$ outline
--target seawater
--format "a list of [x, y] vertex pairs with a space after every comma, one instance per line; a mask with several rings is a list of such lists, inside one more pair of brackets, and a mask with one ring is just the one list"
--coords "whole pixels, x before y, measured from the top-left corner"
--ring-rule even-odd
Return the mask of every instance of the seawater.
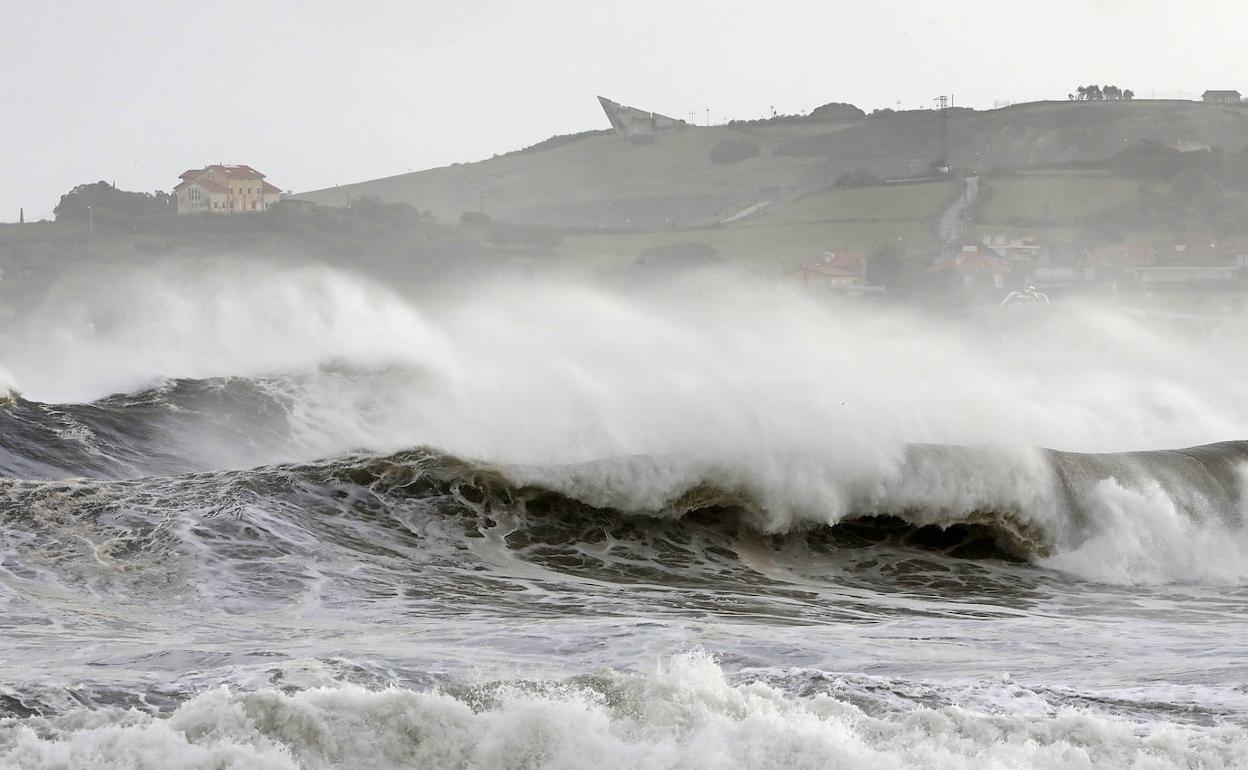
[[1244, 495], [1248, 409], [1232, 385], [1248, 374], [1235, 323], [1197, 333], [1106, 307], [1062, 306], [1048, 312], [945, 317], [851, 302], [829, 303], [721, 275], [699, 275], [643, 291], [552, 280], [484, 287], [459, 297], [409, 296], [337, 270], [215, 263], [111, 274], [105, 290], [62, 287], [0, 334], [0, 379], [13, 395], [0, 409], [0, 763], [8, 767], [963, 767], [1240, 767], [1248, 765], [1247, 565]]

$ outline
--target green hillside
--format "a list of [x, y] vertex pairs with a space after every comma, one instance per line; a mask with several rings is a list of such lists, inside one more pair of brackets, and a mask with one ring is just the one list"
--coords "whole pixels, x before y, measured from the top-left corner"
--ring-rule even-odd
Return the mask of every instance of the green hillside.
[[722, 259], [770, 271], [788, 270], [827, 250], [852, 249], [869, 253], [887, 244], [907, 253], [928, 255], [938, 247], [933, 222], [963, 187], [959, 180], [934, 183], [827, 190], [802, 197], [729, 224], [672, 231], [644, 232], [580, 233], [568, 236], [559, 252], [572, 259], [633, 260], [650, 248], [683, 243], [701, 243], [713, 247]]
[[[299, 196], [326, 205], [347, 205], [351, 200], [371, 196], [428, 210], [445, 221], [455, 221], [463, 212], [484, 209], [492, 218], [562, 227], [655, 230], [715, 224], [762, 200], [781, 203], [832, 186], [842, 174], [860, 169], [881, 178], [921, 175], [939, 154], [940, 116], [934, 111], [910, 111], [845, 122], [782, 122], [687, 128], [663, 134], [651, 144], [632, 144], [608, 132], [593, 132], [532, 151], [512, 153], [492, 159], [303, 193]], [[1132, 143], [1148, 139], [1167, 145], [1192, 141], [1240, 153], [1248, 142], [1248, 107], [1174, 101], [1088, 102], [1037, 102], [991, 111], [951, 110], [948, 114], [949, 158], [956, 167], [972, 170], [1041, 167], [1104, 159]], [[711, 156], [716, 145], [745, 142], [753, 144], [758, 154], [736, 162], [716, 163]]]
[[[372, 195], [391, 202], [404, 202], [448, 220], [457, 219], [463, 212], [484, 210], [493, 217], [518, 222], [587, 227], [659, 227], [672, 218], [679, 224], [692, 224], [727, 217], [761, 197], [799, 188], [812, 163], [807, 159], [774, 154], [776, 147], [804, 134], [837, 128], [833, 123], [809, 127], [733, 128], [689, 128], [667, 134], [652, 144], [631, 144], [612, 134], [593, 135], [547, 150], [511, 154], [486, 160], [300, 194], [304, 198], [326, 205], [346, 205], [350, 200]], [[711, 148], [726, 140], [752, 142], [758, 146], [758, 155], [729, 165], [710, 161]]]
[[1134, 203], [1140, 186], [1140, 181], [1105, 175], [1028, 175], [984, 180], [984, 201], [976, 220], [983, 225], [1051, 226], [1056, 225], [1075, 226]]

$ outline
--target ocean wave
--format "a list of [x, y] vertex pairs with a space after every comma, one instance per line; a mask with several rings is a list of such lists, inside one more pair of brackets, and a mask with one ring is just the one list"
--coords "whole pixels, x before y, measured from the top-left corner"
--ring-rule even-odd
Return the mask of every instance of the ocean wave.
[[[1230, 442], [1181, 450], [1088, 455], [1042, 450], [1022, 452], [980, 447], [913, 446], [889, 474], [838, 480], [849, 504], [778, 509], [765, 493], [752, 488], [750, 471], [681, 458], [632, 457], [556, 466], [525, 466], [469, 461], [427, 448], [388, 455], [353, 455], [312, 463], [117, 481], [0, 481], [0, 514], [17, 534], [37, 522], [44, 530], [61, 521], [68, 530], [48, 532], [48, 543], [80, 548], [79, 528], [99, 528], [95, 541], [145, 542], [151, 532], [175, 533], [182, 561], [191, 553], [233, 561], [229, 546], [248, 536], [247, 552], [265, 543], [274, 555], [351, 546], [364, 559], [370, 548], [406, 552], [385, 539], [423, 533], [428, 521], [459, 521], [439, 547], [452, 559], [460, 538], [503, 532], [501, 547], [522, 551], [525, 559], [605, 563], [586, 551], [607, 539], [632, 549], [631, 561], [644, 563], [658, 541], [688, 540], [691, 527], [709, 528], [727, 543], [743, 534], [825, 550], [884, 546], [932, 552], [960, 558], [1028, 561], [1099, 581], [1122, 583], [1244, 583], [1248, 577], [1244, 497], [1248, 442]], [[349, 531], [363, 522], [370, 526], [365, 543]], [[256, 593], [240, 582], [240, 595]]]
[[504, 682], [423, 692], [394, 688], [375, 691], [348, 685], [283, 693], [275, 690], [236, 693], [222, 687], [199, 694], [163, 717], [132, 710], [79, 710], [56, 717], [0, 720], [0, 764], [29, 770], [89, 765], [97, 768], [226, 767], [316, 768], [373, 767], [583, 768], [588, 757], [600, 768], [774, 767], [779, 768], [875, 768], [996, 766], [1050, 768], [1241, 767], [1248, 762], [1248, 738], [1240, 726], [1128, 720], [1082, 708], [1041, 705], [1036, 710], [1019, 709], [1020, 688], [1002, 687], [1001, 697], [1014, 703], [1005, 713], [991, 707], [947, 705], [877, 713], [822, 693], [801, 698], [757, 680], [732, 684], [708, 654], [692, 653], [671, 657], [653, 675], [605, 672], [561, 681]]

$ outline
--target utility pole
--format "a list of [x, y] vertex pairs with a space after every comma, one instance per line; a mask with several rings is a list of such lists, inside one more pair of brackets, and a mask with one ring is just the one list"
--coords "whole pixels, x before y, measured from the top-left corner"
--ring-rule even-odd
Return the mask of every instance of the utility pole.
[[707, 107], [706, 110], [706, 121], [705, 125], [709, 127], [710, 126], [709, 107]]
[[939, 108], [939, 156], [937, 160], [937, 168], [942, 173], [946, 173], [949, 167], [948, 158], [948, 115], [949, 97], [942, 95], [935, 98]]
[[90, 242], [93, 238], [93, 208], [91, 204], [87, 204], [88, 213], [89, 217], [89, 222], [88, 239]]

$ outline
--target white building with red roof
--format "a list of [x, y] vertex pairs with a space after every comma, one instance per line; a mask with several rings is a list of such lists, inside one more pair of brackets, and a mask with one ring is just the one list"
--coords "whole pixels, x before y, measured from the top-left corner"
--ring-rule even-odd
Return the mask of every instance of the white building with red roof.
[[181, 182], [174, 188], [178, 214], [206, 213], [219, 214], [234, 214], [265, 211], [280, 200], [281, 189], [265, 180], [265, 175], [249, 166], [216, 164], [200, 169], [188, 170], [180, 175]]

